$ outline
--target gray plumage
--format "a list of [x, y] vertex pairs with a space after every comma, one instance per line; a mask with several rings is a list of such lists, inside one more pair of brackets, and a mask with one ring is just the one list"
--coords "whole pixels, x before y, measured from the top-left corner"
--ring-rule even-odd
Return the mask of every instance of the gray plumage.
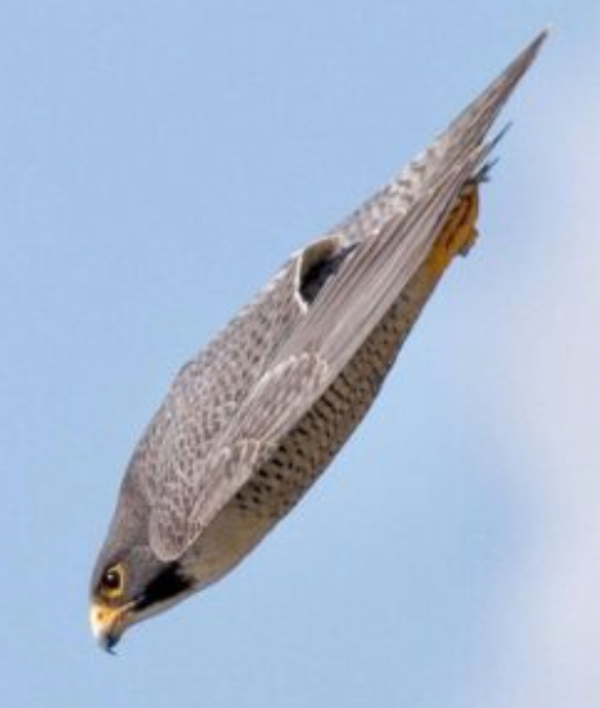
[[[126, 472], [113, 522], [93, 575], [92, 594], [97, 599], [106, 567], [129, 560], [130, 548], [142, 548], [155, 576], [174, 566], [186, 582], [184, 596], [218, 579], [239, 561], [301, 497], [334, 457], [371, 406], [405, 339], [442, 274], [427, 262], [441, 232], [464, 195], [476, 188], [492, 144], [484, 142], [488, 130], [513, 89], [532, 62], [546, 35], [540, 35], [470, 107], [420, 156], [395, 179], [328, 234], [295, 254], [251, 304], [244, 308], [208, 346], [179, 372], [167, 397], [141, 439]], [[134, 605], [142, 583], [135, 568], [128, 573], [137, 579], [124, 597]], [[178, 597], [162, 597], [146, 614], [173, 603]]]

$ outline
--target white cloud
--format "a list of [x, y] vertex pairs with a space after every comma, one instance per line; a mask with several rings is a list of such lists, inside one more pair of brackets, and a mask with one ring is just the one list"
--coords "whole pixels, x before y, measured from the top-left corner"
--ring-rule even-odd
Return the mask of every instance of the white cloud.
[[511, 371], [498, 394], [504, 408], [507, 440], [527, 463], [515, 471], [514, 485], [526, 490], [531, 501], [533, 536], [520, 552], [495, 604], [496, 666], [485, 672], [474, 705], [508, 708], [591, 708], [600, 705], [600, 449], [600, 93], [597, 81], [600, 71], [598, 57], [581, 53], [562, 68], [563, 76], [535, 116], [528, 113], [528, 124], [541, 126], [531, 153], [544, 157], [526, 170], [529, 185], [536, 184], [534, 201], [527, 206], [532, 245], [529, 255], [527, 283], [519, 285], [527, 296], [513, 302], [504, 343]]

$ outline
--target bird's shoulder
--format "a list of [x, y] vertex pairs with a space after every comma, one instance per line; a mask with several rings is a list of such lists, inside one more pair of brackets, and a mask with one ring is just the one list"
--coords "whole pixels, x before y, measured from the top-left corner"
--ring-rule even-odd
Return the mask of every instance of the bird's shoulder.
[[345, 242], [334, 234], [310, 243], [291, 256], [262, 290], [193, 358], [184, 365], [176, 376], [164, 401], [148, 426], [135, 451], [127, 473], [136, 486], [141, 486], [148, 502], [152, 506], [168, 478], [181, 480], [182, 484], [192, 477], [194, 467], [209, 454], [219, 433], [229, 424], [247, 397], [263, 379], [270, 380], [270, 368], [279, 350], [286, 342], [306, 313], [317, 293], [337, 269], [346, 252]]

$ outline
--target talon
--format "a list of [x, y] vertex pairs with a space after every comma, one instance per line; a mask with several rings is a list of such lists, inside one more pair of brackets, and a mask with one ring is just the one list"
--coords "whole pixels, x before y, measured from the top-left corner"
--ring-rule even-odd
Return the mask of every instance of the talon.
[[475, 227], [473, 227], [472, 232], [468, 240], [465, 241], [465, 242], [458, 252], [461, 257], [466, 257], [472, 248], [479, 237], [479, 230]]
[[477, 220], [479, 208], [478, 188], [476, 183], [470, 182], [465, 188], [452, 209], [427, 260], [427, 264], [433, 277], [439, 278], [452, 260], [457, 255], [465, 256], [474, 244], [479, 234], [475, 224]]

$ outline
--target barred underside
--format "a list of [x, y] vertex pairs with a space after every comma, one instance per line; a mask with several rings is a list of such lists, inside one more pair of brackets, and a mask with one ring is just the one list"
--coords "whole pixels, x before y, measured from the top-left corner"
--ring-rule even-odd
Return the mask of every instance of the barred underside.
[[331, 462], [369, 410], [400, 350], [437, 282], [424, 267], [413, 279], [403, 294], [314, 407], [303, 417], [269, 460], [238, 493], [206, 532], [198, 547], [190, 550], [192, 556], [188, 560], [191, 572], [197, 571], [199, 584], [205, 585], [215, 581], [245, 557], [270, 529], [294, 507]]
[[477, 235], [475, 224], [478, 210], [477, 181], [470, 182], [453, 208], [430, 255], [413, 277], [401, 295], [346, 366], [316, 403], [283, 439], [270, 459], [256, 471], [205, 532], [200, 543], [188, 551], [187, 565], [189, 570], [203, 586], [215, 581], [243, 559], [271, 528], [293, 508], [328, 466], [370, 409], [403, 344], [451, 259], [458, 253], [466, 251]]

